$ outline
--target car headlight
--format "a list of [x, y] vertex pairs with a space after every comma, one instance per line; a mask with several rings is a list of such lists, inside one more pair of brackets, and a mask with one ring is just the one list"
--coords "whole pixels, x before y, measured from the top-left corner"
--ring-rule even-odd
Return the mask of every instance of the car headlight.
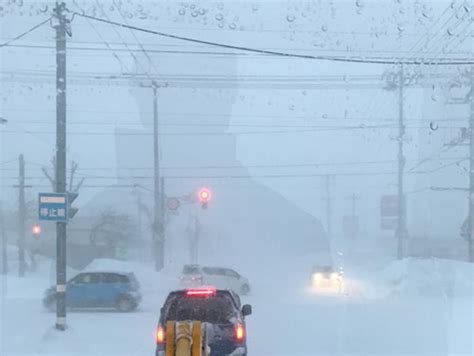
[[323, 277], [321, 273], [314, 273], [312, 277], [312, 281], [314, 285], [315, 284], [319, 283], [322, 279]]

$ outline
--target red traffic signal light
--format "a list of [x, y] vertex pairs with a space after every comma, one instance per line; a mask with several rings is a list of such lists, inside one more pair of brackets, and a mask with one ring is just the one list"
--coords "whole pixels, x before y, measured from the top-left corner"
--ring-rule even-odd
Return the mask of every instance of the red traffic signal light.
[[33, 235], [37, 236], [40, 235], [42, 230], [40, 225], [35, 225], [32, 227], [32, 231]]
[[198, 194], [199, 200], [203, 209], [207, 209], [207, 205], [211, 197], [211, 192], [206, 188], [202, 188], [199, 192]]

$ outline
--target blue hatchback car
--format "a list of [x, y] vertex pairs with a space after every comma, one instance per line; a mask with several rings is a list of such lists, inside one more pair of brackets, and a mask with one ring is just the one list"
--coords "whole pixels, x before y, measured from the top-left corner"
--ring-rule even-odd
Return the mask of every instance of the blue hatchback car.
[[[139, 289], [139, 284], [133, 273], [107, 272], [85, 272], [77, 275], [68, 281], [66, 291], [66, 306], [72, 308], [114, 308], [120, 311], [125, 312], [134, 310], [139, 304], [141, 300], [141, 295]], [[53, 311], [56, 307], [56, 295], [55, 286], [46, 290], [43, 302], [46, 308]]]

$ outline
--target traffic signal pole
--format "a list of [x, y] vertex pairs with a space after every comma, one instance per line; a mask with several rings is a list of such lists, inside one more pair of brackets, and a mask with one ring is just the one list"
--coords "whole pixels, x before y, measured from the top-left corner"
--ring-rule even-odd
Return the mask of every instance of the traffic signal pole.
[[[65, 4], [57, 2], [54, 12], [57, 22], [55, 27], [56, 31], [56, 114], [56, 184], [55, 191], [58, 193], [66, 193], [66, 29]], [[66, 222], [56, 222], [56, 283], [57, 308], [56, 315], [56, 329], [64, 331], [66, 328], [66, 253]]]

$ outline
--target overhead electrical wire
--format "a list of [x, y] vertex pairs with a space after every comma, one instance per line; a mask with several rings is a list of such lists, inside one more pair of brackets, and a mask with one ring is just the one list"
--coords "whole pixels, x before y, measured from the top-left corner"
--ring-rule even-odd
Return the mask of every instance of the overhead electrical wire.
[[407, 60], [403, 58], [399, 58], [395, 60], [386, 59], [346, 57], [324, 56], [301, 54], [277, 51], [273, 51], [243, 46], [239, 46], [182, 36], [167, 33], [130, 25], [93, 16], [88, 15], [84, 13], [73, 12], [75, 15], [92, 20], [120, 27], [126, 28], [167, 38], [196, 43], [217, 47], [236, 50], [284, 57], [304, 59], [331, 61], [353, 63], [380, 64], [410, 64], [417, 65], [421, 64], [428, 65], [467, 65], [474, 64], [474, 60], [439, 61], [439, 60], [431, 62], [429, 59], [417, 60]]
[[12, 43], [22, 38], [31, 33], [42, 26], [50, 21], [51, 17], [48, 17], [47, 19], [35, 25], [24, 32], [3, 43], [0, 43], [0, 48], [6, 47], [8, 46]]

